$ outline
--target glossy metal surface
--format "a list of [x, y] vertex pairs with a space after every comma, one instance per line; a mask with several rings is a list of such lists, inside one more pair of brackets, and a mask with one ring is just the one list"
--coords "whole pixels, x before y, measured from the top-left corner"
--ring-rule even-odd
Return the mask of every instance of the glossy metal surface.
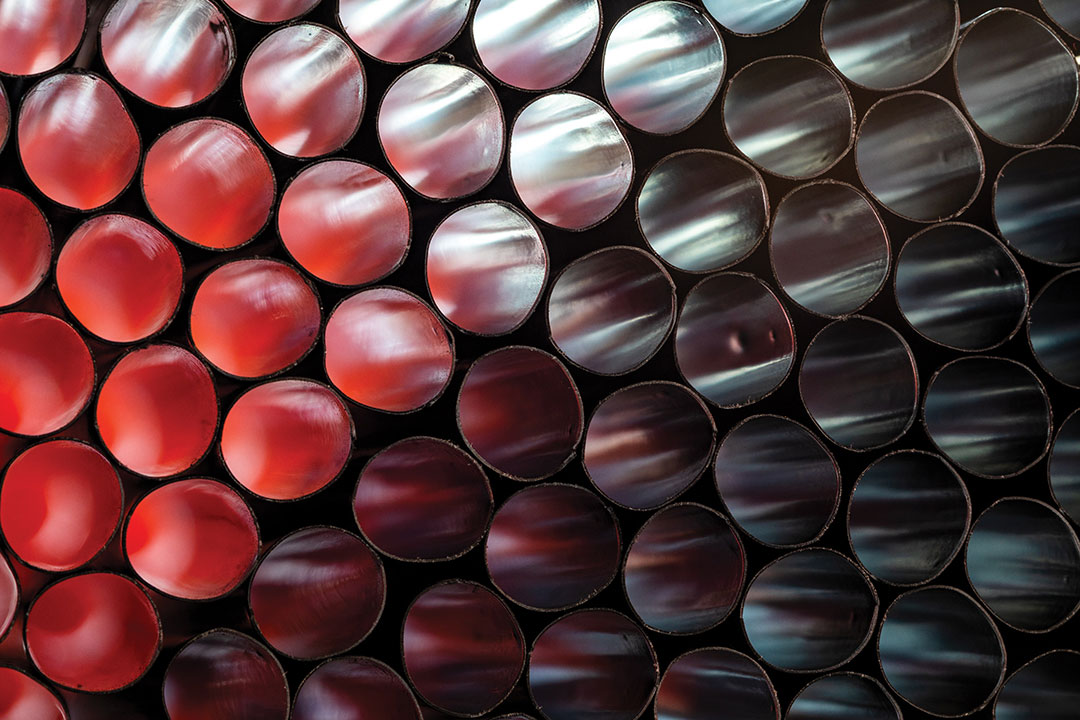
[[834, 458], [822, 442], [803, 426], [789, 419], [772, 415], [757, 415], [746, 419], [731, 429], [721, 443], [715, 460], [714, 479], [720, 498], [735, 522], [755, 540], [771, 546], [792, 546], [807, 543], [819, 537], [831, 523], [840, 501], [840, 474]]
[[68, 720], [69, 716], [63, 701], [49, 686], [33, 678], [22, 670], [12, 667], [0, 666], [0, 708], [10, 720]]
[[1075, 411], [1061, 423], [1051, 450], [1048, 465], [1048, 471], [1051, 493], [1064, 512], [1076, 523], [1080, 523], [1080, 413]]
[[302, 268], [320, 280], [337, 285], [358, 285], [376, 281], [396, 269], [402, 262], [409, 248], [411, 236], [411, 220], [409, 207], [402, 192], [392, 180], [374, 167], [348, 159], [334, 159], [309, 165], [291, 180], [282, 194], [277, 217], [277, 225], [283, 246]]
[[305, 158], [319, 156], [339, 150], [352, 138], [360, 123], [365, 103], [366, 84], [359, 57], [343, 38], [323, 26], [310, 23], [288, 25], [266, 36], [248, 56], [242, 78], [242, 95], [247, 113], [255, 129], [269, 145], [283, 154]]
[[954, 717], [968, 714], [986, 705], [998, 688], [1004, 676], [1006, 663], [1005, 648], [1000, 635], [989, 616], [966, 594], [950, 587], [936, 586], [911, 591], [898, 597], [885, 612], [878, 642], [878, 656], [885, 680], [896, 693], [920, 710], [939, 716]]
[[238, 493], [225, 484], [207, 478], [190, 478], [157, 486], [137, 501], [129, 515], [124, 528], [124, 549], [128, 562], [139, 577], [153, 588], [173, 597], [189, 600], [204, 600], [220, 597], [232, 591], [246, 578], [258, 555], [260, 540], [256, 521], [251, 509]]
[[381, 616], [386, 597], [386, 579], [381, 561], [359, 537], [333, 527], [308, 527], [289, 534], [265, 554], [252, 575], [248, 597], [252, 620], [259, 632], [273, 648], [290, 657], [307, 660], [343, 653], [360, 643], [373, 629]]
[[856, 559], [874, 577], [890, 584], [913, 585], [928, 581], [938, 576], [959, 552], [967, 534], [971, 518], [971, 503], [966, 487], [954, 470], [939, 456], [917, 450], [904, 450], [888, 454], [872, 463], [862, 474], [851, 491], [847, 522], [848, 537]]
[[210, 373], [202, 362], [190, 352], [174, 345], [153, 345], [130, 352], [117, 362], [102, 383], [98, 396], [95, 413], [96, 426], [106, 448], [125, 468], [142, 475], [157, 477], [176, 475], [190, 468], [207, 452], [215, 433], [218, 416], [217, 394]]
[[479, 60], [491, 74], [508, 85], [527, 90], [544, 90], [566, 84], [580, 73], [594, 50], [600, 30], [601, 9], [599, 0], [479, 0], [471, 25], [472, 36]]
[[855, 84], [877, 90], [893, 90], [919, 83], [937, 72], [948, 61], [956, 42], [960, 20], [957, 0], [911, 0], [901, 3], [869, 3], [864, 0], [830, 0], [824, 11], [821, 28], [822, 45], [828, 58], [846, 79]]
[[171, 240], [147, 222], [132, 216], [115, 214], [97, 216], [79, 225], [61, 248], [55, 269], [57, 289], [64, 304], [79, 323], [94, 335], [111, 342], [130, 343], [144, 339], [160, 331], [170, 323], [180, 303], [184, 274], [181, 256]]
[[[15, 622], [19, 614], [21, 598], [21, 590], [18, 578], [6, 556], [2, 555], [0, 559], [0, 642], [5, 638]], [[0, 676], [0, 710], [4, 707], [5, 694], [10, 688], [4, 686], [5, 681], [14, 682], [13, 679]], [[0, 674], [6, 668], [0, 667]]]
[[701, 9], [683, 2], [660, 0], [639, 5], [620, 17], [609, 33], [604, 48], [602, 78], [604, 94], [615, 112], [631, 126], [649, 133], [674, 134], [689, 128], [707, 111], [719, 91], [726, 67], [724, 48], [719, 32]]
[[1075, 240], [1076, 227], [1080, 222], [1080, 152], [1076, 146], [1053, 146], [1020, 153], [1009, 160], [1002, 168], [994, 185], [993, 208], [995, 222], [1004, 241], [1022, 255], [1047, 263], [1067, 265], [1080, 263], [1080, 245]]
[[806, 349], [799, 375], [799, 390], [805, 406], [815, 424], [833, 442], [848, 449], [867, 450], [883, 446], [901, 437], [913, 423], [919, 398], [919, 382], [914, 357], [909, 346], [895, 330], [882, 322], [863, 316], [836, 321], [819, 331]]
[[235, 41], [231, 27], [225, 15], [209, 0], [117, 0], [109, 9], [100, 25], [101, 54], [107, 68], [119, 84], [137, 96], [153, 104], [170, 108], [187, 106], [203, 100], [218, 90], [231, 72], [236, 56]]
[[164, 706], [169, 720], [286, 720], [289, 714], [289, 688], [281, 666], [270, 650], [245, 634], [226, 629], [216, 629], [195, 638], [183, 647], [166, 668], [162, 690]]
[[470, 9], [470, 0], [339, 0], [338, 16], [342, 26], [350, 38], [367, 54], [388, 63], [405, 63], [414, 61], [441, 49], [456, 37], [465, 23]]
[[1007, 625], [1029, 632], [1043, 632], [1061, 625], [1080, 609], [1080, 542], [1064, 517], [1044, 503], [1026, 498], [1014, 497], [1000, 500], [991, 505], [975, 522], [965, 548], [965, 564], [968, 578], [977, 595], [992, 613]]
[[23, 98], [18, 115], [17, 132], [19, 156], [29, 178], [42, 193], [58, 203], [80, 210], [97, 208], [115, 199], [130, 183], [139, 164], [140, 146], [139, 135], [121, 98], [108, 82], [96, 75], [79, 72], [67, 72], [50, 76], [33, 87]]
[[721, 269], [740, 261], [753, 251], [765, 234], [769, 223], [768, 195], [761, 175], [751, 165], [734, 156], [710, 150], [686, 150], [667, 156], [650, 170], [637, 196], [636, 208], [640, 229], [651, 249], [672, 266], [690, 272], [704, 272]]
[[574, 261], [555, 278], [548, 298], [546, 314], [553, 344], [572, 363], [597, 374], [614, 375], [627, 373], [645, 364], [662, 346], [674, 325], [677, 301], [674, 283], [661, 265], [646, 252], [627, 246], [606, 247]]
[[742, 720], [779, 720], [781, 716], [778, 700], [770, 679], [758, 663], [740, 652], [726, 648], [708, 647], [688, 652], [674, 659], [665, 671], [656, 694], [655, 710], [656, 720], [709, 720], [721, 712], [725, 715]]
[[256, 22], [269, 23], [285, 22], [304, 14], [319, 4], [320, 0], [223, 0], [224, 4], [239, 14]]
[[855, 127], [855, 113], [851, 98], [843, 82], [835, 72], [818, 61], [798, 56], [775, 56], [756, 61], [745, 66], [732, 77], [725, 95], [723, 109], [724, 129], [736, 148], [762, 169], [782, 177], [807, 178], [820, 175], [840, 160], [852, 146]]
[[395, 79], [384, 95], [379, 108], [377, 122], [379, 141], [389, 163], [408, 185], [422, 196], [437, 199], [450, 199], [474, 194], [489, 183], [501, 165], [505, 140], [505, 129], [501, 106], [490, 84], [474, 71], [463, 66], [439, 62], [418, 65]]
[[342, 657], [330, 660], [316, 667], [302, 682], [297, 690], [291, 716], [291, 720], [324, 720], [329, 717], [338, 720], [363, 720], [377, 717], [383, 720], [421, 720], [421, 713], [413, 694], [406, 683], [393, 669], [379, 661], [368, 657]]
[[629, 546], [623, 571], [623, 583], [630, 606], [647, 627], [664, 633], [679, 634], [696, 634], [716, 626], [728, 616], [737, 604], [746, 577], [746, 560], [742, 545], [728, 520], [714, 510], [699, 504], [680, 503], [660, 509], [646, 521]]
[[541, 610], [561, 610], [584, 602], [608, 585], [618, 572], [621, 553], [620, 533], [614, 515], [592, 492], [576, 486], [559, 484], [546, 484], [529, 487], [516, 493], [503, 503], [494, 516], [484, 549], [485, 560], [493, 585], [513, 601], [527, 608]]
[[1041, 720], [1067, 720], [1074, 716], [1080, 700], [1080, 689], [1075, 680], [1080, 674], [1080, 653], [1074, 650], [1056, 650], [1043, 654], [1017, 669], [1006, 681], [994, 702], [993, 711], [995, 720], [1027, 720], [1034, 718]]
[[770, 257], [778, 283], [787, 296], [811, 312], [834, 317], [856, 312], [875, 296], [884, 284], [890, 268], [890, 245], [887, 231], [876, 209], [860, 191], [845, 183], [826, 181], [804, 185], [788, 193], [779, 203], [770, 236]]
[[539, 230], [523, 213], [513, 206], [502, 202], [486, 201], [456, 209], [439, 223], [428, 242], [425, 264], [426, 280], [434, 304], [449, 321], [462, 330], [483, 335], [496, 335], [508, 333], [518, 328], [529, 318], [539, 302], [548, 274], [548, 253]]
[[924, 422], [931, 441], [952, 461], [963, 469], [981, 477], [998, 478], [1015, 476], [1042, 458], [1050, 442], [1051, 410], [1044, 386], [1030, 369], [1015, 361], [991, 357], [965, 357], [946, 364], [933, 376], [927, 388], [924, 406]]
[[663, 381], [636, 384], [620, 389], [605, 398], [597, 405], [588, 423], [582, 457], [584, 470], [598, 490], [611, 501], [621, 506], [641, 510], [654, 509], [676, 497], [687, 489], [699, 478], [712, 456], [716, 435], [716, 426], [706, 406], [693, 392], [679, 384]]
[[1048, 142], [1062, 132], [1074, 114], [1080, 94], [1080, 83], [1075, 55], [1042, 21], [1026, 13], [1007, 8], [986, 12], [967, 26], [957, 45], [954, 63], [960, 100], [976, 125], [991, 138], [1008, 145], [1031, 146]]
[[6, 229], [0, 236], [0, 307], [12, 305], [26, 298], [40, 286], [50, 269], [52, 246], [51, 231], [45, 218], [34, 202], [20, 192], [0, 186], [0, 225]]
[[445, 441], [427, 437], [413, 437], [394, 443], [374, 456], [361, 471], [353, 499], [353, 513], [360, 531], [380, 552], [396, 559], [427, 561], [457, 557], [474, 547], [487, 531], [493, 508], [491, 488], [481, 467], [461, 449]]
[[509, 694], [519, 678], [525, 663], [525, 642], [516, 620], [504, 603], [491, 591], [476, 583], [461, 581], [449, 581], [428, 588], [415, 599], [406, 613], [402, 634], [402, 656], [405, 670], [421, 699], [438, 708], [460, 715], [477, 715], [490, 711]]
[[582, 436], [584, 422], [582, 402], [574, 381], [563, 365], [554, 357], [537, 349], [521, 346], [510, 346], [486, 354], [473, 363], [463, 380], [457, 404], [458, 425], [465, 442], [481, 461], [499, 473], [516, 479], [535, 480], [550, 476], [563, 467], [572, 459]]
[[38, 436], [52, 433], [67, 425], [80, 415], [89, 402], [95, 383], [94, 365], [87, 345], [71, 325], [54, 316], [30, 312], [8, 312], [0, 315], [0, 430], [20, 435]]
[[921, 91], [913, 91], [881, 99], [864, 114], [856, 139], [855, 150], [856, 169], [866, 189], [886, 208], [902, 217], [920, 222], [935, 222], [956, 216], [971, 204], [982, 185], [984, 170], [983, 155], [973, 130], [961, 113], [951, 102], [941, 96]]
[[675, 335], [676, 361], [680, 371], [692, 387], [713, 403], [726, 408], [746, 406], [772, 393], [786, 378], [795, 361], [794, 331], [788, 314], [770, 288], [757, 278], [748, 274], [729, 272], [710, 276], [693, 287], [686, 297], [679, 317]]
[[742, 606], [741, 617], [745, 634], [754, 651], [769, 665], [791, 672], [807, 672], [828, 670], [846, 662], [861, 650], [869, 640], [878, 616], [878, 597], [871, 583], [851, 561], [836, 552], [817, 548], [796, 551], [766, 565], [750, 583]]
[[899, 707], [878, 680], [866, 675], [844, 672], [824, 676], [813, 681], [800, 691], [791, 703], [785, 716], [786, 720], [902, 720], [902, 715]]
[[86, 0], [5, 0], [0, 13], [0, 73], [12, 75], [33, 75], [42, 73], [57, 67], [75, 53], [83, 37], [87, 14]]
[[119, 477], [107, 459], [90, 445], [75, 440], [51, 440], [29, 448], [16, 457], [8, 467], [0, 487], [0, 528], [13, 554], [30, 566], [53, 572], [71, 570], [88, 562], [101, 551], [112, 538], [120, 522], [123, 505], [123, 493]]
[[630, 147], [624, 135], [607, 110], [586, 96], [560, 91], [543, 96], [527, 104], [513, 121], [509, 143], [509, 172], [514, 188], [527, 209], [543, 221], [564, 229], [583, 230], [598, 224], [614, 213], [628, 194], [634, 173], [634, 165]]
[[604, 609], [586, 609], [564, 615], [541, 631], [535, 641], [530, 657], [527, 679], [529, 693], [542, 716], [548, 720], [574, 720], [585, 717], [601, 720], [633, 720], [639, 716], [652, 698], [658, 678], [657, 660], [649, 639], [633, 621], [615, 611]]
[[1063, 29], [1075, 38], [1080, 38], [1080, 7], [1070, 0], [1040, 0], [1040, 4], [1048, 16]]
[[266, 158], [253, 139], [240, 127], [215, 118], [197, 118], [175, 126], [157, 138], [146, 153], [142, 174], [142, 189], [148, 207], [158, 221], [183, 239], [196, 245], [218, 250], [235, 248], [251, 240], [265, 225], [272, 209], [275, 192], [274, 176]]
[[1028, 297], [1027, 281], [1020, 266], [1004, 246], [993, 236], [977, 226], [960, 223], [946, 223], [929, 228], [911, 237], [902, 248], [897, 261], [895, 284], [897, 303], [902, 315], [920, 335], [944, 346], [971, 351], [985, 350], [1000, 344], [1012, 336], [1020, 327], [1027, 311]]
[[359, 292], [346, 298], [331, 313], [326, 324], [324, 337], [326, 374], [332, 384], [352, 400], [362, 405], [386, 412], [410, 412], [431, 403], [442, 394], [450, 379], [454, 363], [454, 348], [452, 338], [435, 314], [424, 302], [410, 293], [393, 287], [378, 287]]
[[150, 668], [162, 644], [162, 632], [156, 608], [145, 591], [127, 577], [109, 572], [83, 574], [67, 577], [49, 586], [35, 598], [27, 613], [25, 633], [27, 651], [36, 668], [51, 681], [61, 686], [87, 692], [108, 692], [126, 687], [138, 680]]
[[332, 390], [319, 383], [301, 378], [287, 378], [256, 386], [239, 396], [226, 415], [222, 427], [220, 446], [222, 460], [233, 479], [257, 496], [277, 500], [295, 500], [320, 491], [342, 472], [352, 453], [353, 425], [347, 406]]
[[793, 20], [807, 4], [809, 0], [703, 0], [707, 10], [722, 26], [737, 35], [757, 35], [772, 32]]

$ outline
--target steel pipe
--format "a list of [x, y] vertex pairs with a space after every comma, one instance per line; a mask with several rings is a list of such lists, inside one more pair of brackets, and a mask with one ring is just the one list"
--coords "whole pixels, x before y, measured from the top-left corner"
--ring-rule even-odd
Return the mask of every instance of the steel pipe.
[[1074, 38], [1080, 38], [1080, 9], [1070, 0], [1040, 0], [1040, 4], [1048, 16], [1059, 26]]
[[817, 678], [800, 691], [792, 701], [785, 716], [786, 720], [903, 720], [901, 710], [879, 681], [867, 675], [849, 672], [838, 672]]
[[734, 34], [750, 36], [766, 34], [778, 30], [793, 21], [808, 4], [807, 0], [731, 0], [704, 0], [705, 8], [721, 25]]
[[87, 19], [87, 0], [8, 0], [0, 14], [0, 73], [19, 76], [42, 74], [62, 64], [75, 54], [83, 38]]
[[365, 53], [383, 62], [399, 64], [412, 62], [435, 52], [447, 45], [460, 33], [468, 17], [471, 0], [340, 0], [337, 11], [339, 22], [351, 40]]
[[1021, 720], [1025, 718], [1036, 717], [1046, 720], [1066, 720], [1073, 714], [1080, 700], [1080, 690], [1074, 680], [1080, 672], [1080, 653], [1068, 649], [1046, 652], [1021, 666], [1006, 681], [994, 701], [993, 710], [995, 720]]
[[21, 669], [7, 666], [0, 666], [0, 710], [8, 720], [69, 720], [69, 715], [65, 704], [61, 697], [46, 684], [37, 680]]
[[673, 659], [663, 674], [656, 696], [655, 709], [656, 720], [709, 720], [719, 711], [744, 720], [780, 720], [781, 714], [778, 699], [771, 681], [763, 668], [750, 657], [732, 649], [716, 647], [703, 647], [683, 654]]
[[[6, 553], [0, 553], [0, 641], [4, 640], [15, 623], [19, 613], [21, 601], [21, 589], [18, 578], [7, 558]], [[4, 707], [2, 701], [0, 701], [0, 708]], [[0, 665], [0, 670], [4, 669]]]
[[1064, 512], [1075, 523], [1080, 523], [1080, 413], [1074, 410], [1060, 425], [1052, 446], [1048, 463], [1048, 474], [1051, 494]]
[[340, 720], [361, 720], [376, 716], [384, 720], [422, 720], [421, 712], [413, 693], [403, 679], [390, 667], [375, 659], [367, 657], [338, 657], [320, 664], [303, 679], [296, 692], [291, 716], [291, 720], [323, 720], [330, 717]]
[[35, 203], [18, 190], [0, 186], [0, 223], [6, 230], [0, 237], [0, 308], [18, 303], [31, 295], [41, 286], [50, 269], [53, 241], [50, 227], [45, 217]]
[[1036, 360], [1040, 366], [1059, 382], [1070, 387], [1080, 387], [1080, 325], [1078, 321], [1076, 300], [1080, 295], [1080, 272], [1070, 271], [1051, 280], [1039, 293], [1032, 304], [1028, 320], [1028, 338]]
[[1080, 264], [1080, 250], [1075, 241], [1075, 229], [1080, 220], [1080, 172], [1080, 148], [1073, 146], [1052, 146], [1023, 152], [1013, 157], [1002, 168], [993, 187], [993, 212], [996, 225], [1006, 243], [1022, 255], [1044, 263], [1059, 265]]
[[279, 23], [294, 19], [309, 12], [319, 4], [320, 0], [223, 0], [224, 4], [238, 14], [250, 20], [261, 23]]

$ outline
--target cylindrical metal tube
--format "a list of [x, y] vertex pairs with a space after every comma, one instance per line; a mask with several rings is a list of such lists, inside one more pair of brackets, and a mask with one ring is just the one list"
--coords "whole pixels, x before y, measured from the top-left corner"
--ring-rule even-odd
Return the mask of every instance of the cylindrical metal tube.
[[69, 715], [65, 704], [61, 697], [46, 684], [39, 681], [20, 669], [7, 666], [0, 666], [0, 706], [9, 720], [69, 720]]
[[786, 720], [902, 720], [901, 710], [879, 681], [867, 675], [849, 672], [837, 672], [815, 679], [799, 692], [792, 701], [785, 716]]
[[1044, 263], [1059, 265], [1080, 264], [1080, 246], [1075, 241], [1075, 229], [1080, 221], [1080, 203], [1075, 202], [1080, 193], [1080, 148], [1070, 145], [1058, 145], [1027, 151], [1014, 156], [1000, 170], [993, 188], [993, 212], [996, 225], [1003, 239], [1020, 254]]
[[19, 191], [5, 187], [0, 187], [0, 222], [6, 230], [0, 236], [0, 308], [19, 303], [37, 290], [49, 272], [53, 246], [51, 229], [44, 215], [32, 200]]
[[469, 15], [471, 0], [340, 0], [337, 13], [340, 24], [353, 42], [364, 52], [383, 62], [399, 64], [412, 62], [437, 51], [452, 41], [461, 31]]
[[362, 720], [366, 717], [377, 717], [383, 720], [421, 720], [421, 711], [408, 685], [392, 668], [372, 657], [336, 657], [319, 665], [304, 678], [297, 689], [291, 716], [291, 720], [324, 720], [329, 717], [341, 720]]
[[751, 36], [769, 33], [779, 29], [794, 20], [808, 4], [808, 0], [769, 0], [765, 2], [758, 0], [704, 0], [705, 7], [716, 20], [733, 34]]
[[37, 75], [55, 68], [73, 56], [78, 48], [85, 32], [87, 16], [87, 0], [6, 0], [4, 12], [0, 17], [0, 73], [15, 75]]
[[718, 647], [706, 647], [693, 650], [676, 657], [665, 670], [657, 691], [655, 705], [656, 720], [708, 720], [719, 712], [745, 720], [780, 720], [781, 713], [777, 696], [771, 681], [763, 668], [749, 656], [731, 649]]
[[1040, 4], [1048, 16], [1064, 30], [1075, 38], [1080, 39], [1080, 8], [1070, 0], [1040, 0]]
[[1052, 280], [1041, 290], [1032, 303], [1028, 320], [1028, 338], [1036, 360], [1040, 366], [1059, 382], [1070, 387], [1080, 387], [1080, 319], [1077, 312], [1077, 299], [1080, 295], [1080, 272], [1075, 270], [1060, 275]]
[[1051, 493], [1063, 511], [1075, 522], [1080, 522], [1080, 411], [1074, 411], [1060, 425], [1050, 453], [1048, 464], [1048, 473]]
[[17, 618], [21, 601], [21, 589], [18, 578], [4, 553], [0, 553], [0, 642], [6, 638]]
[[224, 4], [237, 13], [250, 20], [261, 23], [278, 23], [290, 20], [308, 12], [319, 4], [320, 0], [223, 0]]
[[1074, 679], [1080, 675], [1080, 653], [1074, 650], [1066, 649], [1047, 652], [1026, 663], [1014, 672], [1003, 685], [994, 702], [993, 711], [995, 720], [1021, 720], [1025, 718], [1036, 717], [1046, 720], [1066, 720], [1074, 715], [1080, 699], [1080, 689]]

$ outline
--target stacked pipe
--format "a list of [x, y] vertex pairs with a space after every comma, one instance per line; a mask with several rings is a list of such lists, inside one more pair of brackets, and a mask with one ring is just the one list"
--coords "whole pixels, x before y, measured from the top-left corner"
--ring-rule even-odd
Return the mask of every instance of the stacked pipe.
[[1080, 124], [1080, 13], [1070, 0], [358, 0], [0, 0], [0, 720], [324, 720], [331, 719], [668, 720], [980, 717], [1010, 720], [1074, 718], [1080, 699], [1080, 539]]

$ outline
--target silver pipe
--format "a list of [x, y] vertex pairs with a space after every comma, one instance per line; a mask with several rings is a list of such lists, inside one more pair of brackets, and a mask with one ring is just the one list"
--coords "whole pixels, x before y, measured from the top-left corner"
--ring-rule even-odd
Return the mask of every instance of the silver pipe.
[[778, 30], [793, 21], [808, 4], [808, 0], [703, 0], [707, 10], [721, 25], [734, 34], [750, 36], [766, 34]]
[[471, 0], [339, 0], [337, 12], [339, 23], [353, 42], [365, 53], [383, 62], [399, 64], [412, 62], [435, 52], [447, 45], [460, 33], [466, 22], [470, 10]]

